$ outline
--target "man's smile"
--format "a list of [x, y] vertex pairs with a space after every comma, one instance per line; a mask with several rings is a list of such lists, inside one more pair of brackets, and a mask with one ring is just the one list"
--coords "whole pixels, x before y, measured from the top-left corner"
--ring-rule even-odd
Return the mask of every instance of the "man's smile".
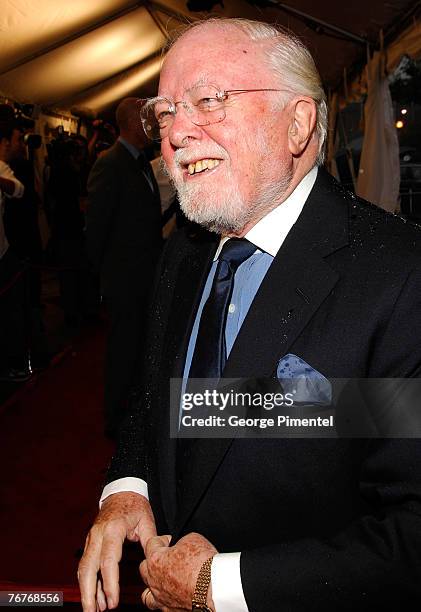
[[187, 166], [187, 170], [189, 175], [200, 173], [206, 170], [211, 170], [220, 164], [220, 159], [205, 159], [199, 160], [195, 162], [189, 163]]

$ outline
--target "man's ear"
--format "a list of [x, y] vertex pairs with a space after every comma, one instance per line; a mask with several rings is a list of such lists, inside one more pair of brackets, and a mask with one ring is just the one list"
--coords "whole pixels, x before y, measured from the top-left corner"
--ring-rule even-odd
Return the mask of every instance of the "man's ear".
[[317, 117], [316, 106], [314, 100], [306, 97], [297, 99], [293, 101], [291, 116], [291, 122], [288, 129], [288, 138], [289, 150], [293, 156], [300, 156], [306, 148], [314, 133], [315, 133]]

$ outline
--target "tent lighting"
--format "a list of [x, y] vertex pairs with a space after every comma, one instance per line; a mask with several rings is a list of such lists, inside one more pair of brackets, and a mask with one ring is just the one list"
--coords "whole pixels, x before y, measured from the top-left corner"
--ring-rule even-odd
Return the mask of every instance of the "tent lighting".
[[163, 57], [159, 56], [122, 75], [117, 79], [111, 80], [110, 83], [102, 87], [100, 91], [94, 91], [82, 98], [76, 103], [76, 107], [85, 108], [96, 111], [130, 94], [135, 95], [133, 92], [142, 86], [147, 81], [157, 77], [160, 71]]
[[402, 120], [398, 120], [397, 122], [396, 120], [395, 127], [398, 129], [400, 129], [404, 127], [404, 122]]
[[83, 35], [26, 63], [20, 68], [16, 68], [2, 75], [0, 82], [1, 91], [12, 92], [15, 100], [38, 104], [57, 105], [62, 106], [78, 94], [120, 75], [132, 67], [140, 64], [160, 49], [164, 43], [165, 39], [161, 31], [157, 28], [153, 19], [143, 6], [136, 10]]

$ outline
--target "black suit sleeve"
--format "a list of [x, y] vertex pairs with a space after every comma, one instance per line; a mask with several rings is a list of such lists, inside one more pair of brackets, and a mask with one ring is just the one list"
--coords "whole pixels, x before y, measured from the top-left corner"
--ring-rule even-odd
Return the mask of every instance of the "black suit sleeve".
[[331, 538], [324, 540], [306, 538], [255, 550], [244, 550], [241, 556], [241, 575], [246, 600], [250, 611], [257, 612], [276, 609], [296, 612], [362, 610], [390, 610], [395, 609], [412, 610], [411, 604], [421, 601], [421, 448], [420, 440], [374, 440], [362, 469], [360, 483], [361, 495], [375, 511], [355, 521]]
[[88, 256], [96, 272], [99, 272], [108, 237], [112, 227], [113, 217], [115, 211], [118, 205], [119, 199], [118, 173], [114, 170], [108, 154], [97, 159], [90, 173], [88, 180], [88, 204], [86, 216], [87, 220], [86, 233]]
[[[156, 309], [149, 309], [149, 318], [147, 326], [147, 334], [145, 356], [149, 363], [149, 368], [142, 368], [142, 376], [137, 385], [133, 388], [129, 401], [128, 412], [120, 431], [117, 452], [112, 458], [106, 477], [105, 484], [124, 477], [139, 477], [148, 483], [150, 479], [151, 463], [151, 441], [153, 437], [151, 426], [150, 402], [144, 398], [150, 399], [153, 386], [149, 377], [154, 375], [159, 369], [156, 353], [160, 354], [159, 349], [162, 343], [162, 330], [159, 319], [155, 317]], [[165, 271], [177, 248], [177, 242], [179, 237], [177, 231], [167, 241], [160, 257], [149, 299], [150, 306], [155, 303]]]

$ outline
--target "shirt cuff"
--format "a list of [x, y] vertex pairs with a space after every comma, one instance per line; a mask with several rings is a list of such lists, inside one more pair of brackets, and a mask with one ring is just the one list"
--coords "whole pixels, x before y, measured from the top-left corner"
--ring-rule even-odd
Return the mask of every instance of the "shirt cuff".
[[240, 559], [241, 553], [226, 553], [216, 554], [213, 559], [211, 570], [212, 597], [215, 608], [215, 612], [225, 612], [228, 610], [231, 612], [248, 612], [248, 607], [245, 600], [242, 586], [240, 568]]
[[99, 503], [99, 507], [101, 508], [103, 501], [108, 497], [113, 494], [123, 492], [132, 492], [140, 494], [149, 499], [148, 494], [148, 487], [147, 483], [143, 480], [139, 478], [133, 477], [125, 477], [113, 481], [106, 485], [103, 490]]

